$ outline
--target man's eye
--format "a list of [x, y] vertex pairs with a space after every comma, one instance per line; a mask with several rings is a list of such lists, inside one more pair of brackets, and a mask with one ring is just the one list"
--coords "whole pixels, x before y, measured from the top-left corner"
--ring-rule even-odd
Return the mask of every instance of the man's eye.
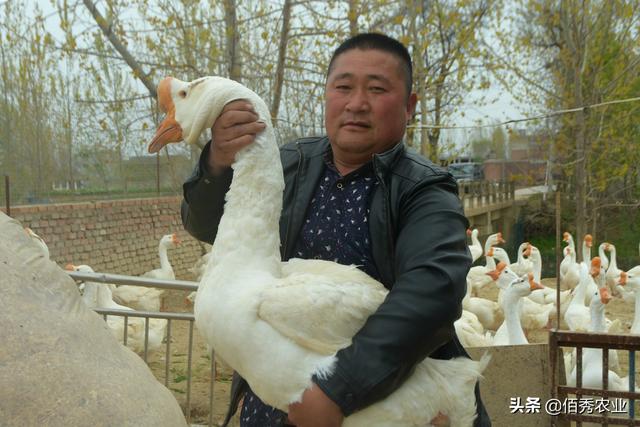
[[384, 88], [380, 87], [371, 87], [370, 90], [374, 92], [384, 92], [385, 90]]

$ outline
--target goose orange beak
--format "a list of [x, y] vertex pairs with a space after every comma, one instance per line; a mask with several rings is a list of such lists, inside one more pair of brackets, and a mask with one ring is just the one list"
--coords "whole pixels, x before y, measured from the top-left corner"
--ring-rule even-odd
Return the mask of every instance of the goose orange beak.
[[606, 304], [611, 301], [612, 298], [609, 293], [607, 289], [608, 288], [599, 288], [600, 299], [603, 304]]
[[172, 77], [167, 77], [158, 84], [157, 94], [158, 92], [158, 104], [160, 109], [166, 113], [166, 117], [160, 124], [155, 134], [148, 147], [148, 153], [154, 153], [160, 151], [163, 147], [169, 143], [181, 141], [183, 139], [181, 125], [175, 120], [175, 105], [171, 96], [171, 83]]
[[160, 124], [152, 140], [149, 144], [148, 149], [148, 153], [155, 153], [161, 150], [166, 145], [173, 142], [178, 142], [182, 141], [182, 130], [180, 126], [174, 118], [174, 112], [172, 111]]
[[493, 281], [497, 281], [499, 277], [502, 272], [506, 267], [506, 264], [503, 262], [499, 262], [495, 270], [490, 271], [485, 273], [487, 275], [491, 277]]
[[627, 283], [627, 273], [623, 271], [620, 274], [620, 275], [619, 279], [617, 283], [623, 286], [625, 286]]
[[173, 232], [172, 237], [172, 242], [176, 245], [178, 245], [182, 242], [181, 241], [175, 232], [174, 234]]
[[584, 238], [584, 242], [586, 243], [587, 247], [592, 247], [593, 242], [592, 244], [593, 239], [591, 235], [590, 234], [586, 234]]
[[74, 265], [70, 263], [65, 265], [65, 270], [68, 271], [75, 271], [76, 269]]
[[540, 289], [544, 289], [544, 286], [534, 281], [534, 278], [533, 273], [529, 273], [528, 275], [528, 279], [531, 291], [537, 290]]
[[594, 257], [591, 262], [590, 274], [592, 277], [596, 277], [600, 274], [601, 260], [599, 257]]

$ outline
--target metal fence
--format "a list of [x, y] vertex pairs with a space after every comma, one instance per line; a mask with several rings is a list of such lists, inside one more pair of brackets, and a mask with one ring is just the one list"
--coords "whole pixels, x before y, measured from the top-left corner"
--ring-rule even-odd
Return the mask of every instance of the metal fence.
[[[167, 320], [166, 335], [164, 342], [165, 350], [164, 385], [171, 390], [170, 372], [172, 353], [171, 349], [172, 339], [172, 326], [174, 322], [188, 322], [187, 370], [186, 375], [186, 400], [184, 412], [187, 423], [191, 423], [192, 417], [191, 411], [192, 371], [194, 334], [194, 323], [195, 319], [193, 313], [130, 311], [126, 310], [106, 309], [96, 308], [95, 311], [103, 316], [106, 322], [107, 315], [119, 316], [123, 317], [124, 326], [123, 333], [123, 343], [126, 347], [128, 338], [127, 329], [129, 318], [143, 318], [145, 322], [144, 349], [141, 357], [148, 364], [149, 342], [149, 319], [163, 319]], [[176, 280], [164, 280], [114, 274], [98, 273], [73, 272], [66, 272], [75, 280], [81, 282], [87, 281], [120, 285], [127, 285], [153, 287], [168, 290], [195, 291], [199, 285], [195, 282]], [[216, 365], [213, 350], [210, 354], [209, 403], [208, 426], [213, 426], [214, 413], [213, 408]]]
[[[576, 422], [576, 427], [580, 427], [586, 422], [604, 425], [640, 426], [640, 420], [637, 416], [635, 404], [640, 400], [640, 390], [635, 389], [636, 370], [635, 365], [635, 354], [640, 348], [640, 336], [628, 335], [617, 335], [597, 333], [585, 333], [551, 330], [549, 336], [549, 343], [551, 366], [551, 396], [560, 403], [575, 399], [575, 404], [573, 408], [565, 408], [556, 416], [560, 419]], [[617, 391], [609, 389], [609, 349], [622, 350], [626, 351], [628, 356], [629, 391]], [[583, 370], [582, 361], [584, 348], [591, 348], [602, 349], [602, 389], [597, 389], [583, 387]], [[560, 369], [564, 369], [562, 347], [576, 348], [576, 387], [571, 387], [565, 384], [560, 384]], [[588, 405], [580, 404], [581, 400], [586, 403], [585, 396], [596, 396], [603, 401], [602, 411], [594, 411], [597, 415], [588, 412]], [[614, 417], [611, 412], [620, 414]], [[614, 411], [613, 405], [619, 406]]]

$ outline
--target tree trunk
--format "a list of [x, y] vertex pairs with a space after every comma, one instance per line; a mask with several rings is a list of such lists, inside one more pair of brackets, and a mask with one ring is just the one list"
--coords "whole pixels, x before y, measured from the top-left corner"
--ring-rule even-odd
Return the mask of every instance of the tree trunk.
[[283, 7], [283, 17], [281, 33], [279, 44], [275, 83], [274, 84], [274, 92], [271, 109], [271, 115], [274, 120], [274, 124], [278, 125], [276, 119], [278, 115], [284, 79], [284, 75], [285, 61], [290, 28], [290, 21], [292, 5], [291, 0], [285, 0]]
[[358, 0], [349, 0], [348, 5], [348, 12], [349, 30], [350, 36], [354, 36], [358, 34], [358, 17], [359, 15]]
[[238, 26], [236, 10], [236, 4], [235, 0], [225, 0], [224, 2], [226, 31], [226, 55], [229, 66], [228, 70], [229, 78], [238, 82], [242, 82], [241, 72], [240, 51], [239, 53], [240, 46]]

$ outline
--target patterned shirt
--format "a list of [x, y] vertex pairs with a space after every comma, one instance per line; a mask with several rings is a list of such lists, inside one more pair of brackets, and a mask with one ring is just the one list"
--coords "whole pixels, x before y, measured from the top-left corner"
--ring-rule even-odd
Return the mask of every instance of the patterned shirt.
[[[333, 164], [332, 151], [328, 148], [324, 158], [326, 167], [307, 210], [307, 217], [303, 225], [294, 253], [296, 258], [329, 260], [346, 265], [356, 265], [375, 279], [379, 279], [379, 274], [373, 262], [369, 229], [370, 196], [377, 183], [371, 162], [343, 177]], [[250, 389], [245, 396], [240, 418], [240, 427], [282, 427], [287, 419], [285, 413], [263, 403]]]
[[333, 165], [329, 151], [325, 158], [326, 168], [308, 208], [307, 216], [294, 252], [296, 257], [306, 259], [319, 259], [332, 261], [346, 265], [354, 264], [373, 277], [379, 279], [378, 273], [372, 259], [369, 225], [370, 195], [377, 184], [371, 162], [343, 177]]

